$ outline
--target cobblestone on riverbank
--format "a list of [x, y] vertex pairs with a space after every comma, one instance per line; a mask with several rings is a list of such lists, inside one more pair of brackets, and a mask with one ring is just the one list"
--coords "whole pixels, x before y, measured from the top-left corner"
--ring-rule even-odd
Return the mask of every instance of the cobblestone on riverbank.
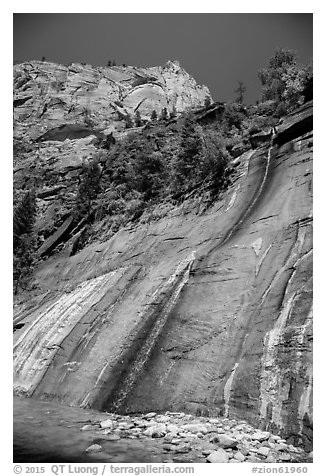
[[312, 452], [308, 454], [302, 448], [291, 445], [279, 436], [267, 431], [261, 431], [251, 426], [247, 422], [224, 418], [197, 417], [179, 412], [167, 412], [163, 414], [150, 413], [143, 415], [131, 415], [103, 414], [103, 418], [81, 427], [81, 431], [90, 431], [90, 446], [84, 451], [89, 452], [94, 444], [102, 447], [96, 451], [105, 450], [105, 443], [125, 438], [130, 439], [150, 439], [154, 438], [162, 442], [162, 448], [163, 462], [194, 462], [227, 463], [260, 462], [269, 463], [288, 462], [295, 463], [312, 462]]

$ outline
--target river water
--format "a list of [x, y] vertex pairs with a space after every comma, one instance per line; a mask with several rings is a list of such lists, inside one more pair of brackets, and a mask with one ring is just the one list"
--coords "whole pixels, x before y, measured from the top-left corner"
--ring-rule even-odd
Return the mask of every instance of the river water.
[[[70, 462], [74, 463], [81, 462], [145, 463], [172, 462], [168, 455], [163, 454], [161, 442], [157, 440], [141, 439], [122, 439], [115, 441], [109, 441], [94, 431], [81, 431], [82, 427], [88, 423], [103, 420], [103, 413], [92, 410], [88, 410], [72, 407], [67, 407], [51, 402], [41, 401], [30, 398], [14, 397], [13, 401], [14, 407], [14, 462], [28, 463], [55, 462]], [[91, 454], [85, 453], [86, 448], [95, 443], [100, 444], [104, 449], [99, 453]]]

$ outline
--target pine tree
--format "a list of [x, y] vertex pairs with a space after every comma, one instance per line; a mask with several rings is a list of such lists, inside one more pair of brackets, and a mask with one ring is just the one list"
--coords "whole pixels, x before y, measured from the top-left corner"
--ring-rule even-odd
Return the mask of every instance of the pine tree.
[[33, 229], [34, 224], [36, 215], [36, 199], [35, 192], [32, 188], [32, 190], [27, 191], [17, 205], [14, 210], [13, 221], [14, 245], [14, 252], [19, 243], [20, 237], [24, 234], [31, 234]]
[[161, 112], [161, 114], [160, 119], [164, 121], [166, 121], [168, 118], [168, 114], [167, 109], [168, 108], [164, 107]]
[[157, 114], [156, 110], [153, 110], [151, 115], [151, 119], [152, 121], [156, 121], [157, 119]]
[[172, 119], [177, 116], [177, 111], [175, 106], [173, 106], [172, 111], [170, 113], [170, 119]]
[[94, 159], [93, 161], [88, 164], [84, 165], [81, 179], [79, 185], [77, 193], [75, 205], [75, 209], [74, 213], [76, 222], [81, 221], [79, 220], [84, 219], [88, 222], [91, 220], [92, 206], [100, 191], [101, 168], [98, 163], [98, 160]]
[[238, 81], [238, 88], [233, 92], [237, 93], [236, 99], [236, 103], [241, 104], [243, 104], [244, 100], [244, 94], [247, 88], [245, 87], [243, 82], [242, 81]]
[[201, 139], [196, 127], [196, 124], [192, 116], [188, 116], [185, 120], [181, 135], [180, 151], [174, 169], [174, 185], [177, 190], [184, 189], [191, 184], [196, 175], [196, 169], [198, 165], [199, 157], [202, 147]]
[[135, 116], [135, 126], [137, 127], [141, 127], [143, 124], [139, 110], [137, 110]]
[[125, 117], [125, 128], [128, 129], [133, 127], [133, 125], [134, 125], [132, 120], [129, 114]]
[[35, 190], [29, 190], [24, 194], [22, 198], [18, 203], [14, 210], [13, 219], [13, 243], [14, 261], [13, 266], [14, 276], [15, 294], [17, 293], [19, 286], [25, 282], [32, 272], [35, 259], [36, 239], [34, 229], [37, 211]]

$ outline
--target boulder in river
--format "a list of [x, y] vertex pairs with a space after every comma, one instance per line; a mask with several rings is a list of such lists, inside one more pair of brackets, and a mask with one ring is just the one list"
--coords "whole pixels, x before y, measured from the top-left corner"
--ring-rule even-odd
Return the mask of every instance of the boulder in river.
[[210, 463], [227, 463], [229, 459], [229, 455], [228, 454], [225, 450], [220, 448], [220, 449], [217, 450], [213, 452], [207, 457], [207, 461]]
[[206, 425], [204, 424], [198, 423], [188, 423], [190, 424], [185, 424], [181, 426], [182, 429], [193, 433], [197, 433], [199, 432], [205, 434], [207, 434], [208, 430]]
[[90, 446], [84, 451], [87, 453], [94, 453], [101, 452], [102, 450], [102, 446], [98, 444], [94, 444]]
[[102, 429], [107, 428], [112, 428], [113, 426], [113, 421], [110, 419], [106, 419], [108, 420], [101, 421], [100, 425]]
[[150, 436], [153, 438], [158, 438], [162, 437], [166, 435], [166, 425], [161, 423], [154, 426], [151, 426], [145, 430], [143, 434], [146, 436]]

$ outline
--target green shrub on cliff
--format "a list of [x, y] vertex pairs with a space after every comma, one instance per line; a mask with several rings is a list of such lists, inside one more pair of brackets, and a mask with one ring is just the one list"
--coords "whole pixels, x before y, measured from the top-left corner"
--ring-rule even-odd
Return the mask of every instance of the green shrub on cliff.
[[222, 118], [222, 126], [224, 130], [224, 134], [227, 136], [233, 135], [235, 130], [241, 130], [242, 124], [246, 117], [245, 108], [241, 104], [235, 103], [228, 103], [225, 108]]

